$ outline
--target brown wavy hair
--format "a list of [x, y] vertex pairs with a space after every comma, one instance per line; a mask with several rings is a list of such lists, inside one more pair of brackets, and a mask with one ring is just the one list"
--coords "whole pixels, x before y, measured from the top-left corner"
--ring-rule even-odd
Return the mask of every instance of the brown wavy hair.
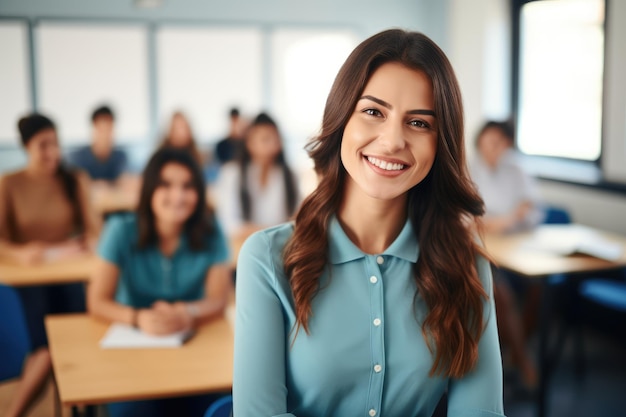
[[284, 250], [284, 264], [293, 294], [297, 318], [296, 335], [301, 326], [308, 333], [308, 321], [312, 314], [311, 301], [320, 288], [320, 277], [328, 266], [328, 223], [339, 208], [347, 175], [340, 158], [341, 141], [345, 127], [370, 77], [383, 64], [393, 62], [424, 72], [431, 80], [438, 128], [437, 152], [433, 166], [425, 179], [408, 191], [407, 211], [420, 246], [420, 254], [414, 269], [414, 277], [417, 287], [416, 297], [421, 296], [427, 304], [428, 313], [422, 325], [422, 332], [435, 359], [429, 375], [440, 374], [457, 379], [475, 367], [478, 357], [478, 343], [483, 331], [483, 304], [488, 295], [482, 286], [476, 267], [476, 254], [484, 254], [467, 224], [469, 219], [476, 221], [484, 212], [484, 204], [469, 178], [466, 165], [463, 134], [463, 111], [461, 93], [452, 67], [442, 50], [431, 40], [421, 33], [392, 29], [374, 35], [357, 46], [340, 69], [327, 99], [320, 134], [306, 145], [319, 177], [319, 186], [303, 202], [296, 216], [294, 232]]

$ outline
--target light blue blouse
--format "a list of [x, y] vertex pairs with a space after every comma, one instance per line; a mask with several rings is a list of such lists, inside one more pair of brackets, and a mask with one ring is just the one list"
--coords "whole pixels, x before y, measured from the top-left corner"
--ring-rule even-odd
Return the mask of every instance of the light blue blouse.
[[205, 249], [192, 251], [186, 235], [182, 235], [180, 245], [171, 257], [164, 256], [155, 244], [141, 249], [137, 248], [138, 236], [137, 218], [135, 214], [122, 214], [111, 217], [106, 224], [98, 245], [98, 256], [116, 265], [120, 271], [115, 297], [116, 302], [136, 308], [149, 308], [156, 300], [164, 300], [169, 302], [198, 300], [204, 296], [206, 274], [212, 265], [228, 261], [229, 257], [227, 242], [217, 222], [214, 233], [205, 237]]
[[502, 369], [492, 291], [491, 271], [488, 262], [482, 258], [477, 259], [478, 272], [489, 297], [484, 306], [485, 330], [479, 342], [479, 360], [475, 369], [459, 380], [427, 376], [434, 361], [422, 335], [421, 326], [427, 311], [424, 300], [417, 294], [412, 269], [418, 257], [418, 243], [408, 220], [395, 242], [380, 255], [366, 255], [349, 240], [337, 219], [333, 217], [329, 229], [329, 271], [321, 279], [321, 289], [312, 301], [312, 315], [309, 321], [310, 334], [300, 330], [294, 340], [295, 309], [290, 286], [283, 270], [282, 251], [293, 230], [293, 224], [285, 224], [256, 233], [247, 240], [240, 252], [237, 269], [234, 381], [234, 416], [241, 417], [295, 416], [300, 417], [422, 417], [431, 416], [442, 394], [448, 389], [448, 416], [490, 417], [503, 415], [502, 392]]

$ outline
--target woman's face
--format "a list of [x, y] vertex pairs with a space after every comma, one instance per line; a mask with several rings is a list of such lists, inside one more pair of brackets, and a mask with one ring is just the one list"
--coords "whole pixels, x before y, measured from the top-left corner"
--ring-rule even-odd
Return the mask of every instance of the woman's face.
[[191, 132], [188, 124], [185, 118], [179, 115], [173, 117], [170, 128], [170, 145], [176, 147], [184, 147], [188, 146], [191, 142]]
[[487, 128], [481, 135], [478, 140], [478, 150], [482, 158], [490, 167], [496, 167], [501, 158], [510, 146], [510, 143], [501, 130], [497, 128]]
[[58, 169], [60, 161], [60, 151], [57, 137], [56, 130], [52, 128], [47, 128], [36, 133], [27, 143], [26, 148], [31, 166], [35, 167], [38, 171], [53, 175]]
[[404, 197], [407, 191], [422, 181], [431, 169], [435, 158], [437, 146], [437, 120], [434, 114], [434, 106], [432, 86], [430, 80], [423, 72], [414, 70], [397, 63], [386, 63], [374, 72], [367, 84], [345, 128], [341, 145], [341, 160], [348, 174], [347, 182], [353, 182], [356, 187], [348, 186], [346, 190], [355, 190], [372, 198], [388, 200]]
[[247, 135], [246, 142], [247, 149], [251, 156], [252, 160], [258, 163], [272, 163], [281, 150], [281, 144], [278, 132], [274, 126], [267, 124], [261, 124], [251, 128]]
[[177, 224], [182, 225], [187, 221], [194, 211], [198, 203], [199, 197], [194, 187], [192, 174], [186, 166], [174, 162], [170, 162], [163, 166], [160, 173], [159, 183], [152, 196], [151, 203], [151, 207], [157, 221]]

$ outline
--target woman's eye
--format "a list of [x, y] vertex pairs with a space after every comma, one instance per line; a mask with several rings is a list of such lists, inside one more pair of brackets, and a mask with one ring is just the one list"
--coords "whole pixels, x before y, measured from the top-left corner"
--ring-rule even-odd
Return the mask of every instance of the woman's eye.
[[427, 123], [421, 120], [411, 120], [409, 123], [411, 126], [419, 128], [430, 128], [430, 125]]
[[370, 108], [363, 110], [363, 114], [364, 113], [371, 116], [382, 116], [381, 112], [378, 110], [373, 108]]

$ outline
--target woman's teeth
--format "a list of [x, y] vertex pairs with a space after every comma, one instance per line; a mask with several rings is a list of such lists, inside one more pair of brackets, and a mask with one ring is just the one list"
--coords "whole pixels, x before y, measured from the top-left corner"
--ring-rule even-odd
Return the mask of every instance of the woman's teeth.
[[370, 156], [367, 156], [368, 161], [372, 164], [382, 169], [390, 171], [395, 171], [404, 169], [405, 165], [397, 163], [386, 162]]

